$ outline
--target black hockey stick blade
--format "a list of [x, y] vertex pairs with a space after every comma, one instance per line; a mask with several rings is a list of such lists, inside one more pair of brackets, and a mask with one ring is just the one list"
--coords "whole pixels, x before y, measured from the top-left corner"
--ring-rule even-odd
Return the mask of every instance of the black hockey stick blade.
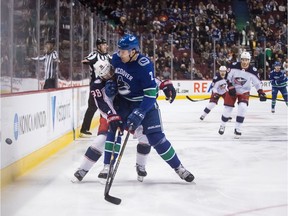
[[106, 192], [104, 199], [105, 197], [105, 200], [116, 205], [119, 205], [121, 203], [121, 199], [110, 195], [107, 193]]
[[[126, 136], [120, 152], [118, 156], [118, 158], [115, 166], [114, 169], [113, 173], [110, 173], [111, 169], [111, 164], [112, 164], [110, 160], [110, 165], [109, 174], [107, 178], [104, 195], [104, 199], [107, 201], [116, 205], [118, 205], [121, 203], [121, 199], [113, 196], [109, 195], [109, 192], [111, 188], [113, 182], [117, 171], [122, 157], [127, 143], [129, 138], [130, 133], [129, 130]], [[116, 140], [115, 141], [116, 143]]]
[[191, 98], [187, 95], [186, 94], [186, 98], [191, 101], [194, 102], [203, 101], [211, 99], [210, 98], [209, 96], [209, 98], [199, 99], [200, 100], [195, 100]]

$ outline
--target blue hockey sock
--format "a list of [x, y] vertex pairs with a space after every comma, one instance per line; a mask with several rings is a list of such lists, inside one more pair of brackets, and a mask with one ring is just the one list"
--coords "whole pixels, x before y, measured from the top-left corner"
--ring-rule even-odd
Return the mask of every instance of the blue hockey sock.
[[181, 163], [174, 149], [169, 141], [168, 141], [163, 133], [155, 133], [151, 134], [148, 134], [147, 137], [149, 141], [149, 142], [154, 148], [157, 152], [162, 158], [164, 160], [174, 169], [179, 167]]

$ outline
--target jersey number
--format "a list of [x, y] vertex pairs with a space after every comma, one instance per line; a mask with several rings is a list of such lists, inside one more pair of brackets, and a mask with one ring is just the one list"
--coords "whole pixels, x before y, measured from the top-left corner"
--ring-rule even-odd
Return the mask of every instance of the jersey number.
[[100, 90], [98, 89], [94, 90], [92, 90], [91, 93], [95, 99], [96, 96], [97, 97], [102, 97], [102, 94]]

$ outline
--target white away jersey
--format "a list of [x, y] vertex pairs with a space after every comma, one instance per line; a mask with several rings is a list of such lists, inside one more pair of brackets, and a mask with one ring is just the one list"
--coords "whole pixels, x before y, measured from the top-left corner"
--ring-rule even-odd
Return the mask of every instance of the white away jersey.
[[258, 90], [262, 88], [262, 83], [259, 78], [259, 75], [256, 68], [251, 66], [250, 66], [246, 69], [241, 69], [241, 64], [240, 62], [236, 62], [232, 64], [230, 68], [228, 68], [228, 73], [227, 80], [235, 87], [237, 95], [238, 94], [242, 94], [248, 92], [250, 92], [252, 85], [252, 83], [255, 87], [257, 91]]
[[211, 86], [212, 84], [212, 92], [215, 93], [220, 94], [218, 95], [223, 95], [227, 90], [227, 83], [225, 79], [221, 77], [219, 73], [217, 73], [215, 77], [214, 76]]

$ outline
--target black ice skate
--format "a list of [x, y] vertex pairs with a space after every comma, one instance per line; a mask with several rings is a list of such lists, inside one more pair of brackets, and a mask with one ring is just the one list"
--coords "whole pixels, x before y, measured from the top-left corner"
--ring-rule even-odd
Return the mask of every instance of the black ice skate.
[[136, 170], [138, 175], [137, 180], [141, 182], [143, 182], [145, 176], [147, 176], [147, 173], [145, 169], [145, 166], [144, 166], [137, 164], [136, 165]]
[[194, 176], [187, 170], [184, 168], [182, 164], [177, 168], [176, 167], [175, 171], [179, 176], [180, 178], [185, 180], [187, 182], [192, 182], [194, 180]]
[[225, 126], [223, 126], [221, 125], [218, 132], [220, 135], [223, 135], [225, 131]]
[[74, 175], [76, 179], [72, 180], [73, 183], [77, 181], [78, 179], [78, 181], [82, 181], [84, 177], [84, 176], [89, 172], [83, 169], [78, 169], [74, 174]]
[[235, 139], [239, 139], [242, 134], [241, 132], [237, 131], [237, 129], [235, 129], [234, 132], [235, 135]]
[[100, 173], [99, 172], [98, 178], [107, 179], [109, 170], [109, 166], [111, 166], [109, 164], [105, 164], [104, 167]]
[[85, 138], [86, 136], [86, 138], [91, 136], [93, 134], [89, 131], [85, 130], [81, 130], [80, 133], [79, 137]]

